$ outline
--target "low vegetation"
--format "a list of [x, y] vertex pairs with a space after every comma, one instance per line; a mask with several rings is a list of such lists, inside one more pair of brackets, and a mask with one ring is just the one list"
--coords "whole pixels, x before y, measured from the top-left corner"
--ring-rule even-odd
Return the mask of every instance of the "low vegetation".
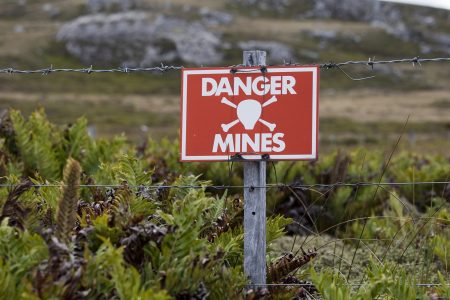
[[[243, 272], [242, 190], [236, 188], [218, 189], [210, 186], [242, 184], [240, 164], [230, 170], [226, 164], [182, 164], [178, 162], [178, 145], [168, 140], [152, 141], [138, 147], [126, 142], [124, 137], [93, 140], [87, 133], [87, 123], [85, 118], [67, 126], [57, 126], [48, 121], [43, 111], [36, 111], [27, 119], [14, 109], [3, 114], [0, 125], [0, 172], [2, 187], [0, 194], [0, 299], [169, 299], [284, 298], [308, 299], [312, 295], [326, 299], [365, 299], [379, 297], [394, 299], [435, 299], [448, 297], [450, 288], [446, 279], [449, 275], [450, 231], [449, 193], [448, 184], [389, 186], [328, 186], [338, 182], [370, 182], [447, 181], [450, 174], [450, 162], [446, 157], [399, 154], [388, 163], [381, 155], [361, 150], [350, 153], [337, 152], [312, 163], [281, 162], [268, 169], [269, 182], [284, 182], [292, 185], [268, 190], [267, 249], [268, 283], [298, 284], [292, 286], [246, 289], [247, 281]], [[199, 188], [170, 188], [166, 185], [195, 186]], [[437, 284], [432, 286], [417, 285], [424, 282]], [[315, 184], [327, 185], [306, 187]]]

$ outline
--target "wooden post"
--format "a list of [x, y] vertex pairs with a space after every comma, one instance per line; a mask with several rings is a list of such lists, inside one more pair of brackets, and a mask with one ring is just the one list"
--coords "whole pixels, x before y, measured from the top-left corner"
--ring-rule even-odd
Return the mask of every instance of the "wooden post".
[[[244, 163], [244, 186], [247, 186], [244, 190], [244, 272], [253, 284], [266, 284], [266, 187], [266, 161], [250, 161]], [[257, 50], [255, 51], [243, 51], [243, 64], [246, 66], [266, 66], [266, 52]]]

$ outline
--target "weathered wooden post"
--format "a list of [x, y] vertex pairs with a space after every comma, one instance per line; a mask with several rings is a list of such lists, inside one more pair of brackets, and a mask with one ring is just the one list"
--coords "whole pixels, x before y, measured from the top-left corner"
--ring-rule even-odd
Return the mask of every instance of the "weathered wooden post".
[[[244, 271], [253, 284], [266, 284], [266, 187], [266, 161], [252, 161], [244, 162], [244, 196]], [[256, 51], [243, 51], [243, 64], [246, 66], [266, 66], [266, 51], [254, 50]]]

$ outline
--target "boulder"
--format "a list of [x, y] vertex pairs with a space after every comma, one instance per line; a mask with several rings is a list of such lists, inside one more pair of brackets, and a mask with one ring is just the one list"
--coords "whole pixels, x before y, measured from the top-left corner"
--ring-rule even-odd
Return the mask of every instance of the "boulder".
[[197, 65], [218, 63], [223, 58], [219, 48], [221, 41], [216, 34], [208, 30], [200, 22], [190, 22], [158, 15], [156, 16], [142, 12], [130, 11], [112, 14], [97, 14], [82, 16], [64, 25], [56, 36], [58, 40], [64, 42], [68, 52], [85, 63], [92, 64], [108, 64], [117, 63], [123, 66], [132, 67], [180, 61]]

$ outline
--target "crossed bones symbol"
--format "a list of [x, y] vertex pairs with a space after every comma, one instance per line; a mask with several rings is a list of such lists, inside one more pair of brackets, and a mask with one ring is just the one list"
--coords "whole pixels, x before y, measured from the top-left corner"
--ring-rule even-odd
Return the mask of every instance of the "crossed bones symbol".
[[[224, 132], [228, 132], [231, 128], [240, 122], [239, 118], [227, 124], [221, 124], [221, 126]], [[268, 127], [271, 132], [273, 132], [276, 127], [276, 124], [268, 122], [260, 118], [259, 117], [257, 121], [258, 121], [267, 127]], [[225, 104], [238, 110], [239, 105], [237, 105], [227, 99], [227, 98], [223, 97], [221, 100], [221, 104]], [[261, 108], [269, 105], [275, 102], [277, 102], [277, 99], [275, 95], [268, 100], [262, 104], [260, 104]], [[241, 102], [249, 101], [253, 101], [251, 100], [245, 100]], [[255, 101], [256, 103], [256, 100], [252, 100]]]

